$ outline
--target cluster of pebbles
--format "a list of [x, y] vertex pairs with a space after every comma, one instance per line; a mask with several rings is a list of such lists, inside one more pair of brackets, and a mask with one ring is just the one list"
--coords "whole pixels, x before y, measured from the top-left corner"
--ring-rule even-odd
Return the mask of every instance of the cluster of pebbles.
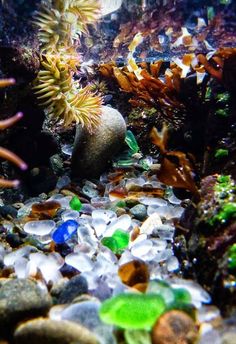
[[[173, 251], [175, 224], [184, 211], [183, 202], [174, 195], [172, 189], [160, 183], [151, 168], [148, 172], [131, 167], [127, 169], [118, 168], [107, 174], [102, 175], [98, 181], [84, 180], [80, 186], [71, 184], [67, 176], [60, 178], [56, 189], [48, 195], [42, 194], [38, 197], [29, 199], [23, 204], [17, 204], [18, 209], [16, 219], [3, 220], [1, 225], [2, 239], [10, 235], [19, 237], [19, 243], [10, 246], [4, 239], [0, 245], [1, 277], [0, 282], [0, 331], [4, 338], [13, 338], [16, 343], [38, 343], [42, 340], [46, 343], [91, 343], [109, 344], [122, 343], [117, 332], [116, 324], [104, 323], [98, 313], [102, 304], [112, 297], [132, 292], [139, 293], [148, 289], [152, 281], [164, 281], [173, 289], [184, 288], [190, 296], [191, 304], [197, 312], [196, 319], [198, 326], [198, 341], [203, 344], [210, 335], [215, 339], [214, 343], [223, 343], [223, 338], [227, 333], [220, 317], [219, 311], [216, 307], [208, 305], [211, 301], [209, 294], [198, 284], [191, 280], [182, 279], [179, 261]], [[151, 339], [147, 333], [134, 332], [131, 336], [129, 330], [126, 334], [126, 343], [172, 343], [172, 341], [158, 341], [159, 331], [157, 327]], [[136, 275], [131, 278], [137, 281], [132, 284], [129, 277], [133, 268]], [[215, 329], [213, 323], [221, 322], [221, 329]], [[113, 240], [116, 235], [118, 244], [116, 248]], [[179, 310], [178, 319], [185, 313]], [[163, 326], [163, 321], [169, 323], [167, 319], [160, 322], [159, 327]], [[131, 312], [127, 305], [127, 313]], [[141, 341], [142, 335], [146, 338]]]

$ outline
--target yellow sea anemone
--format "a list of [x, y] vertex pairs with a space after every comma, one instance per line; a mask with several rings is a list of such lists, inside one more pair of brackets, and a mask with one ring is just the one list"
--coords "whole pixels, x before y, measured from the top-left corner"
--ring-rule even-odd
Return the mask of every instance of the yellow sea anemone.
[[77, 40], [80, 33], [88, 31], [86, 29], [87, 24], [95, 23], [98, 20], [100, 11], [100, 6], [98, 1], [90, 0], [66, 0], [64, 1], [58, 0], [53, 2], [52, 8], [48, 6], [43, 6], [39, 12], [36, 12], [35, 19], [35, 24], [39, 26], [39, 39], [42, 47], [42, 51], [52, 52], [72, 46], [74, 43], [73, 41]]
[[43, 106], [45, 106], [49, 115], [58, 120], [62, 119], [65, 127], [69, 126], [72, 122], [81, 123], [81, 125], [86, 127], [91, 133], [99, 122], [101, 111], [102, 100], [100, 96], [92, 93], [88, 87], [84, 89], [79, 88], [78, 84], [73, 80], [74, 68], [74, 63], [62, 56], [56, 55], [52, 56], [46, 55], [41, 63], [44, 68], [39, 73], [36, 82], [35, 93]]
[[73, 80], [79, 66], [80, 58], [77, 49], [78, 35], [82, 32], [86, 32], [86, 25], [93, 23], [98, 19], [100, 5], [99, 1], [91, 0], [55, 0], [51, 2], [52, 7], [44, 6], [35, 19], [36, 24], [39, 26], [39, 39], [42, 46], [41, 64], [41, 68], [36, 79], [34, 87], [35, 93], [42, 106], [45, 106], [48, 114], [55, 119], [63, 121], [64, 126], [68, 126], [73, 122], [79, 123], [87, 128], [89, 132], [93, 132], [95, 128], [99, 123], [101, 112], [102, 98], [98, 95], [92, 93], [90, 88], [82, 89], [78, 81]]

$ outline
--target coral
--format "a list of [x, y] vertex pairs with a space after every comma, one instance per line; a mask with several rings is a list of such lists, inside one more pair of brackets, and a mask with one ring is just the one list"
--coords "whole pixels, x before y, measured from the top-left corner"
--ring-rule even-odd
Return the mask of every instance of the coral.
[[[23, 170], [27, 169], [27, 166], [24, 161], [17, 156], [17, 155], [10, 151], [2, 147], [0, 147], [0, 158], [2, 158], [10, 161], [16, 165], [21, 169]], [[11, 126], [21, 119], [23, 115], [20, 111], [17, 114], [12, 117], [5, 120], [1, 120], [0, 123], [0, 130], [3, 130]], [[15, 187], [19, 185], [19, 181], [17, 180], [6, 180], [2, 178], [0, 178], [0, 187]], [[0, 82], [0, 87], [3, 87], [8, 86], [14, 84], [15, 80], [13, 79], [1, 79]]]
[[42, 105], [45, 106], [49, 115], [57, 120], [62, 119], [64, 126], [67, 127], [73, 122], [79, 123], [87, 128], [91, 134], [99, 123], [101, 112], [102, 99], [99, 95], [92, 92], [89, 86], [82, 88], [78, 82], [74, 80], [80, 60], [79, 55], [76, 50], [78, 42], [78, 38], [81, 33], [86, 32], [86, 25], [96, 22], [99, 16], [99, 2], [91, 0], [87, 1], [81, 0], [76, 1], [72, 0], [63, 1], [56, 0], [52, 2], [52, 7], [44, 6], [41, 11], [37, 12], [35, 22], [39, 27], [39, 39], [42, 47], [41, 64], [42, 67], [38, 74], [34, 87], [35, 92]]

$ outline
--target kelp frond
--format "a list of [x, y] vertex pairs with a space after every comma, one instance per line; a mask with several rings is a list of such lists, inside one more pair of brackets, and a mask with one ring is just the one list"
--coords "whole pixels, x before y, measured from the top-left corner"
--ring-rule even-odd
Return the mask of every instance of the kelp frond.
[[161, 167], [157, 174], [158, 179], [163, 183], [177, 188], [183, 188], [188, 190], [194, 194], [198, 196], [198, 191], [197, 187], [193, 178], [193, 168], [192, 164], [190, 160], [185, 153], [178, 151], [167, 151], [167, 127], [164, 125], [160, 133], [156, 128], [153, 128], [150, 134], [150, 137], [153, 143], [158, 146], [162, 155]]

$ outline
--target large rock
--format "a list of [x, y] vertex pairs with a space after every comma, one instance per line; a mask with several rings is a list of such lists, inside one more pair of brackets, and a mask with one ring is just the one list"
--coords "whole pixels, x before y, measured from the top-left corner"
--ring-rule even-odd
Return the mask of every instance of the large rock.
[[106, 169], [109, 162], [119, 150], [122, 146], [124, 142], [126, 131], [126, 124], [121, 114], [116, 110], [107, 106], [103, 106], [100, 125], [92, 135], [85, 129], [78, 125], [77, 129], [72, 158], [72, 173], [73, 177], [79, 177], [83, 178], [98, 177]]
[[12, 327], [18, 322], [33, 317], [38, 316], [45, 315], [49, 309], [52, 303], [51, 298], [47, 292], [38, 287], [37, 283], [30, 280], [24, 279], [17, 279], [13, 280], [10, 280], [3, 284], [0, 289], [0, 334], [6, 334], [10, 332]]
[[92, 333], [84, 327], [78, 324], [73, 323], [69, 321], [59, 321], [47, 319], [39, 318], [37, 319], [31, 320], [18, 326], [14, 334], [15, 343], [18, 344], [58, 344], [98, 344], [98, 342]]

